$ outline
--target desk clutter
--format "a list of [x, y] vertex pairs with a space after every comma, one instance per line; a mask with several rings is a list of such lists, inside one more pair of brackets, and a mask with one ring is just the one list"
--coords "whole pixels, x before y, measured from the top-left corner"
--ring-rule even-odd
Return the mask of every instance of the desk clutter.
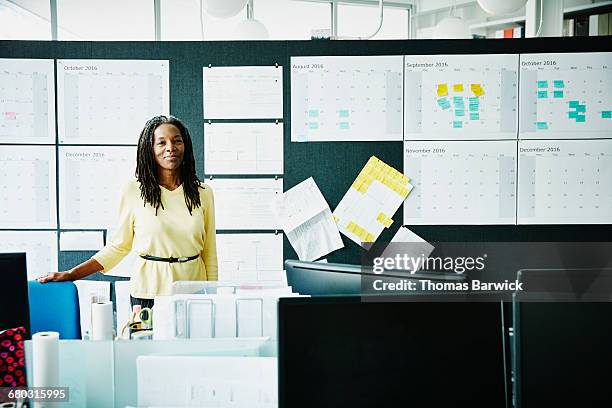
[[[297, 297], [290, 287], [270, 284], [256, 284], [208, 282], [177, 282], [171, 296], [156, 297], [153, 308], [135, 307], [115, 333], [112, 324], [113, 303], [98, 295], [89, 297], [91, 329], [87, 341], [61, 340], [58, 333], [37, 333], [26, 345], [28, 385], [40, 386], [61, 386], [71, 388], [70, 401], [60, 405], [65, 407], [152, 406], [218, 406], [271, 408], [277, 406], [277, 342], [278, 300], [282, 297]], [[126, 312], [124, 307], [116, 315], [119, 324], [119, 313]]]
[[278, 406], [277, 352], [278, 302], [281, 297], [300, 297], [287, 284], [250, 282], [175, 282], [172, 295], [155, 297], [153, 308], [129, 307], [129, 291], [116, 290], [117, 326], [113, 322], [113, 302], [108, 300], [106, 290], [87, 289], [78, 301], [89, 325], [83, 341], [66, 339], [58, 332], [48, 331], [35, 333], [25, 345], [27, 386], [50, 387], [69, 387], [70, 401], [60, 403], [62, 407], [188, 406], [249, 407], [271, 408]]

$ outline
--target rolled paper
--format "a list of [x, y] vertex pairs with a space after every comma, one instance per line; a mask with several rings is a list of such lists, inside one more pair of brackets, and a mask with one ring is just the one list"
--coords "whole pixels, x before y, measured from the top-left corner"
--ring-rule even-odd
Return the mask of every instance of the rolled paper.
[[33, 335], [32, 340], [33, 368], [33, 387], [55, 387], [59, 386], [59, 332], [38, 332]]
[[105, 302], [92, 303], [92, 340], [113, 340], [113, 306], [112, 302], [107, 301]]

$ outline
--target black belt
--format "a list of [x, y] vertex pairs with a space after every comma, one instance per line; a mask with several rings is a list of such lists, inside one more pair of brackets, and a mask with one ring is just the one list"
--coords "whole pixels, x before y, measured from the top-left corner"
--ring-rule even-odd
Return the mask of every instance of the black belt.
[[188, 257], [181, 257], [177, 258], [173, 257], [166, 258], [153, 256], [149, 255], [138, 255], [142, 258], [146, 260], [165, 262], [172, 263], [178, 262], [179, 263], [183, 263], [197, 258], [201, 255], [196, 255]]

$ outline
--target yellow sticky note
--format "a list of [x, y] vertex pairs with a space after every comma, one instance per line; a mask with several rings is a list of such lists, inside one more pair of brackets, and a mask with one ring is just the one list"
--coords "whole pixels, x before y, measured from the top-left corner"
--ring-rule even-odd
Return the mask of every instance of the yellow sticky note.
[[440, 97], [448, 95], [448, 85], [446, 84], [438, 84], [437, 87], [437, 96]]
[[393, 221], [392, 219], [388, 218], [387, 218], [384, 223], [385, 228], [389, 228], [392, 225]]
[[333, 215], [333, 219], [336, 224], [339, 220], [339, 218], [337, 216]]
[[471, 89], [475, 96], [478, 97], [482, 96], [484, 93], [484, 91], [481, 85], [479, 84], [471, 84]]
[[464, 90], [463, 84], [454, 84], [453, 87], [453, 91], [456, 92], [463, 92]]
[[382, 213], [379, 213], [377, 217], [377, 221], [382, 222], [380, 223], [384, 223], [385, 219], [387, 218], [386, 215], [381, 212]]
[[372, 234], [368, 233], [367, 233], [364, 238], [364, 242], [373, 242], [374, 240], [374, 236]]

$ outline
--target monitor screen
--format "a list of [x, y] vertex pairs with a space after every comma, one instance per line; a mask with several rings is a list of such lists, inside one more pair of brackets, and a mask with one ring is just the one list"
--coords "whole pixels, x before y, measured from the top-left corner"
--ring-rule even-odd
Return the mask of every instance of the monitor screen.
[[503, 326], [502, 305], [498, 302], [413, 301], [401, 302], [373, 298], [367, 301], [360, 297], [318, 297], [314, 298], [286, 298], [279, 301], [279, 407], [315, 407], [432, 406], [472, 407], [476, 406], [505, 407], [507, 402], [507, 382]]
[[594, 407], [612, 406], [612, 394], [610, 390], [610, 367], [612, 367], [612, 302], [524, 302], [516, 306], [515, 319], [517, 349], [517, 385], [516, 396], [520, 407], [525, 408], [551, 406], [590, 406]]
[[544, 269], [520, 270], [519, 277], [525, 285], [525, 291], [515, 296], [514, 310], [515, 346], [514, 364], [517, 375], [515, 393], [518, 405], [525, 408], [555, 405], [560, 406], [612, 406], [612, 397], [609, 382], [612, 357], [612, 269]]
[[26, 264], [26, 257], [25, 253], [0, 253], [0, 273], [3, 290], [0, 299], [0, 331], [18, 327], [24, 327], [28, 337], [30, 332], [30, 325], [28, 295], [27, 273]]

